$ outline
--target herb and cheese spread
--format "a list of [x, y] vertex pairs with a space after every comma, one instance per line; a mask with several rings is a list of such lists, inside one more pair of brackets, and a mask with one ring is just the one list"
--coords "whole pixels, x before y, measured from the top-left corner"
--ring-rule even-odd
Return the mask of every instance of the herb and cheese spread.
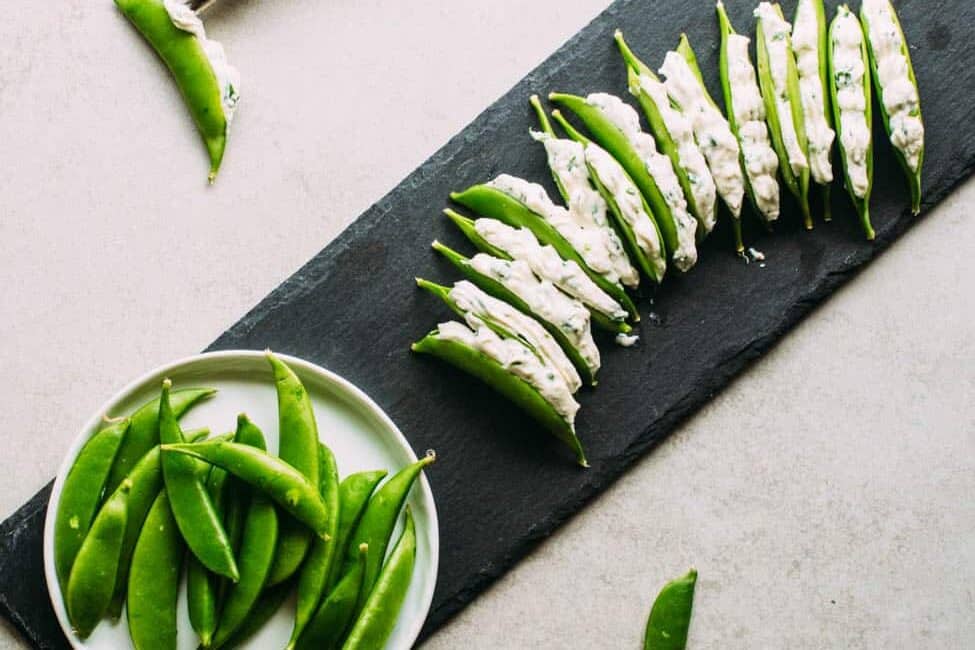
[[763, 2], [754, 10], [754, 14], [761, 22], [764, 44], [768, 53], [769, 66], [774, 92], [773, 102], [776, 108], [783, 146], [792, 172], [797, 176], [810, 167], [800, 142], [793, 117], [788, 81], [789, 60], [793, 57], [790, 45], [790, 36], [791, 28], [789, 24], [769, 2]]
[[678, 270], [686, 271], [697, 262], [696, 239], [697, 221], [689, 214], [686, 201], [670, 158], [658, 152], [652, 137], [641, 129], [638, 115], [634, 109], [616, 96], [604, 93], [595, 93], [587, 96], [586, 100], [588, 104], [600, 110], [604, 117], [618, 129], [637, 153], [657, 187], [673, 217], [677, 233], [678, 245], [671, 255]]
[[829, 184], [833, 179], [832, 167], [830, 161], [830, 154], [835, 135], [826, 118], [824, 88], [820, 65], [820, 27], [816, 11], [812, 0], [800, 0], [792, 33], [792, 43], [797, 65], [800, 93], [805, 131], [808, 143], [808, 162], [812, 179], [819, 184]]
[[219, 42], [207, 38], [203, 23], [193, 10], [178, 0], [164, 0], [164, 6], [174, 26], [195, 36], [209, 62], [217, 81], [221, 96], [221, 102], [228, 128], [235, 112], [239, 99], [240, 75], [237, 69], [229, 64], [223, 47]]
[[917, 89], [909, 75], [908, 61], [904, 54], [907, 46], [902, 33], [895, 19], [891, 5], [887, 0], [863, 0], [861, 11], [866, 19], [870, 45], [875, 63], [878, 84], [881, 89], [881, 101], [888, 116], [891, 144], [902, 153], [910, 169], [916, 173], [924, 140], [924, 129], [920, 114], [920, 107]]
[[727, 61], [728, 77], [731, 93], [731, 110], [737, 125], [743, 163], [757, 208], [767, 222], [778, 219], [780, 195], [776, 176], [778, 169], [778, 159], [771, 145], [765, 120], [766, 116], [764, 105], [756, 78], [756, 73], [748, 54], [749, 38], [737, 34], [729, 34], [727, 38]]
[[590, 314], [583, 304], [563, 293], [553, 284], [536, 276], [527, 262], [516, 260], [510, 261], [479, 253], [470, 259], [470, 265], [475, 271], [496, 281], [523, 300], [534, 314], [557, 327], [580, 355], [594, 376], [600, 366], [600, 354], [592, 337], [590, 325]]
[[493, 246], [503, 251], [513, 259], [525, 261], [539, 278], [550, 282], [566, 293], [580, 301], [589, 308], [605, 315], [612, 320], [621, 322], [626, 319], [627, 313], [616, 301], [597, 286], [575, 261], [562, 259], [552, 246], [540, 244], [533, 234], [527, 229], [514, 228], [498, 220], [482, 218], [474, 221], [474, 226], [477, 233]]
[[839, 114], [839, 134], [850, 191], [860, 198], [865, 196], [869, 187], [868, 162], [867, 158], [871, 140], [870, 126], [866, 121], [867, 96], [864, 90], [865, 65], [862, 54], [863, 33], [859, 20], [847, 9], [840, 7], [831, 29], [832, 47], [832, 71], [836, 92], [836, 101]]

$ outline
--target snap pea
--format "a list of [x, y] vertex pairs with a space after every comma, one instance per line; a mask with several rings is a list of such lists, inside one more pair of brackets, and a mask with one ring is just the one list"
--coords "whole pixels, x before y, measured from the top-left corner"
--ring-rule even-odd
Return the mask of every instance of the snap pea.
[[130, 487], [128, 483], [123, 483], [119, 490], [111, 496], [101, 508], [79, 550], [71, 569], [67, 584], [65, 601], [69, 619], [75, 632], [82, 640], [89, 636], [110, 605], [126, 526], [128, 492]]
[[[474, 221], [450, 209], [445, 209], [444, 213], [462, 232], [478, 250], [494, 257], [508, 261], [512, 261], [517, 258], [508, 250], [504, 250], [492, 244], [480, 234]], [[624, 321], [622, 315], [618, 320], [585, 300], [584, 295], [574, 290], [572, 283], [556, 282], [556, 278], [549, 279], [564, 292], [577, 299], [585, 305], [589, 311], [592, 323], [603, 330], [615, 333], [627, 334], [632, 331], [632, 327]], [[523, 256], [518, 258], [529, 264], [534, 271], [536, 267], [532, 265], [532, 261]], [[576, 264], [571, 261], [562, 261], [567, 265]], [[540, 274], [536, 270], [536, 275], [544, 279]], [[505, 229], [511, 227], [504, 225]], [[573, 275], [567, 275], [571, 279]]]
[[509, 304], [539, 322], [559, 344], [582, 378], [584, 382], [592, 386], [596, 385], [595, 373], [598, 368], [598, 359], [595, 365], [591, 360], [587, 360], [579, 349], [558, 324], [548, 320], [533, 310], [526, 300], [506, 287], [500, 282], [474, 269], [469, 259], [438, 241], [434, 241], [432, 247], [440, 253], [474, 284], [490, 295]]
[[692, 568], [687, 574], [670, 582], [661, 590], [654, 603], [647, 623], [644, 646], [645, 650], [684, 650], [686, 643], [692, 610], [694, 591], [698, 572]]
[[[220, 620], [213, 638], [213, 647], [221, 647], [231, 638], [246, 619], [251, 609], [257, 601], [266, 582], [274, 559], [279, 532], [279, 522], [276, 508], [267, 496], [259, 492], [252, 492], [244, 522], [239, 552], [240, 580], [229, 587], [221, 609]], [[262, 432], [242, 413], [238, 418], [237, 443], [264, 452], [266, 445]]]
[[235, 86], [236, 71], [228, 67], [226, 79], [220, 79], [207, 53], [219, 47], [219, 55], [223, 57], [223, 50], [217, 43], [205, 41], [201, 23], [198, 27], [200, 37], [175, 25], [163, 0], [116, 0], [117, 7], [143, 35], [169, 68], [181, 92], [207, 148], [210, 160], [209, 183], [214, 181], [220, 166], [226, 145], [228, 127], [239, 95]]
[[[155, 398], [141, 406], [129, 416], [131, 424], [114, 460], [105, 488], [107, 494], [112, 494], [144, 455], [159, 444], [159, 426], [158, 422], [159, 406], [159, 399]], [[170, 397], [172, 410], [176, 418], [180, 419], [187, 411], [200, 402], [214, 395], [217, 390], [209, 388], [188, 388], [171, 391]]]
[[185, 546], [171, 509], [166, 491], [162, 490], [155, 500], [142, 528], [134, 551], [128, 580], [127, 619], [130, 636], [136, 650], [174, 650], [177, 646], [177, 603], [181, 563]]
[[364, 591], [369, 591], [364, 605], [343, 646], [343, 650], [370, 650], [383, 647], [394, 629], [401, 608], [408, 592], [415, 564], [417, 541], [414, 521], [409, 506], [406, 507], [404, 530], [384, 566], [374, 586], [370, 588], [368, 582], [363, 582]]
[[434, 330], [410, 347], [415, 352], [435, 356], [480, 380], [513, 403], [540, 424], [550, 433], [568, 446], [574, 452], [578, 465], [589, 467], [584, 451], [575, 431], [574, 424], [566, 420], [541, 394], [534, 386], [510, 372], [497, 362], [478, 350], [454, 341], [440, 338], [438, 330]]
[[[319, 436], [312, 403], [306, 389], [295, 373], [268, 349], [266, 355], [273, 372], [278, 400], [279, 426], [279, 457], [303, 474], [313, 486], [319, 485], [319, 471], [318, 452]], [[289, 517], [283, 517], [281, 523], [278, 552], [268, 580], [268, 586], [284, 581], [296, 572], [310, 547], [311, 541], [307, 529]]]
[[[613, 35], [627, 68], [628, 88], [630, 93], [636, 97], [643, 110], [660, 151], [669, 157], [688, 203], [689, 209], [698, 222], [698, 239], [700, 240], [713, 229], [717, 216], [716, 186], [703, 154], [694, 140], [692, 124], [669, 100], [665, 89], [652, 69], [636, 56], [625, 41], [621, 31], [617, 29]], [[658, 85], [659, 92], [651, 92], [654, 88], [647, 88], [646, 83]]]
[[[219, 577], [210, 573], [191, 552], [186, 559], [187, 592], [188, 610], [191, 625], [199, 638], [201, 647], [210, 648], [217, 623]], [[218, 516], [223, 516], [229, 480], [227, 472], [221, 468], [210, 467], [206, 486]]]
[[[892, 3], [887, 0], [866, 0], [861, 5], [860, 15], [868, 50], [872, 76], [881, 116], [886, 132], [894, 148], [895, 155], [907, 178], [910, 190], [912, 213], [916, 215], [920, 212], [921, 191], [921, 176], [924, 158], [923, 125], [918, 86], [912, 63], [910, 52], [901, 24]], [[907, 81], [914, 92], [905, 101], [894, 99], [890, 102], [886, 101], [883, 79], [878, 72], [878, 55], [879, 43], [888, 39], [888, 45], [894, 42], [906, 66]], [[890, 111], [892, 107], [900, 108], [898, 114], [906, 111], [906, 115], [900, 115], [892, 122]], [[916, 148], [911, 150], [912, 143]]]
[[119, 421], [112, 422], [105, 428], [94, 434], [82, 448], [64, 480], [57, 512], [54, 522], [54, 561], [56, 572], [61, 588], [65, 589], [72, 565], [93, 521], [102, 497], [109, 472], [114, 459], [130, 425], [130, 420], [125, 418]]
[[[796, 64], [786, 21], [785, 23], [780, 5], [761, 2], [755, 12], [757, 18], [756, 35], [756, 46], [759, 82], [765, 106], [767, 122], [770, 128], [773, 146], [779, 158], [779, 169], [786, 186], [798, 201], [806, 229], [812, 229], [813, 223], [808, 199], [809, 183], [809, 168], [806, 156], [808, 143], [805, 132]], [[784, 41], [783, 51], [776, 54], [770, 51], [770, 40], [774, 42]], [[785, 79], [777, 79], [772, 70], [785, 63]], [[791, 152], [785, 134], [793, 130], [796, 142]]]
[[[845, 185], [860, 219], [866, 238], [873, 241], [875, 235], [868, 212], [873, 176], [872, 112], [870, 71], [867, 49], [860, 22], [846, 5], [840, 5], [830, 25], [828, 51], [831, 100], [837, 132], [838, 147], [844, 171]], [[851, 40], [838, 47], [837, 41], [840, 36], [847, 37]], [[855, 130], [854, 125], [859, 125], [859, 133]]]
[[315, 612], [325, 592], [329, 573], [336, 557], [340, 519], [340, 490], [337, 465], [333, 454], [327, 446], [320, 442], [320, 493], [330, 513], [328, 535], [329, 539], [315, 539], [300, 571], [298, 581], [298, 592], [294, 627], [288, 646], [289, 650], [295, 647], [298, 639]]
[[358, 548], [358, 560], [329, 594], [317, 610], [295, 646], [299, 650], [332, 650], [339, 647], [345, 636], [344, 632], [349, 629], [356, 611], [356, 606], [361, 594], [369, 545], [363, 543]]
[[330, 567], [325, 589], [323, 593], [328, 594], [339, 579], [342, 566], [346, 552], [348, 539], [352, 531], [357, 525], [372, 494], [381, 480], [387, 475], [387, 470], [373, 470], [355, 473], [345, 478], [339, 486], [339, 507], [338, 526], [335, 541], [335, 558]]
[[289, 514], [320, 536], [327, 534], [329, 514], [316, 486], [291, 466], [280, 459], [252, 447], [235, 442], [207, 441], [198, 443], [162, 445], [163, 455], [182, 455], [194, 457], [220, 467], [266, 494]]
[[275, 615], [291, 592], [293, 585], [291, 581], [267, 588], [263, 591], [244, 622], [233, 636], [223, 647], [228, 649], [241, 647]]
[[[204, 484], [196, 470], [197, 464], [192, 459], [182, 455], [163, 454], [162, 459], [163, 476], [171, 507], [182, 535], [190, 550], [208, 570], [235, 581], [240, 577], [228, 538]], [[163, 445], [184, 443], [184, 437], [171, 407], [170, 398], [171, 380], [163, 380], [159, 414], [159, 438]]]

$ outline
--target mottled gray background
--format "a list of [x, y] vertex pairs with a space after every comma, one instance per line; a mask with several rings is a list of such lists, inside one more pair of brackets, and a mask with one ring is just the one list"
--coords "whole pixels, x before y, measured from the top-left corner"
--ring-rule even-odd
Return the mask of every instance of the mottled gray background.
[[[121, 385], [150, 367], [200, 350], [606, 5], [600, 1], [393, 2], [220, 0], [206, 23], [244, 73], [243, 100], [218, 186], [205, 188], [206, 158], [172, 81], [108, 0], [9, 4], [0, 31], [0, 407], [4, 414], [0, 468], [0, 518], [9, 515], [53, 475], [65, 447], [90, 413]], [[975, 183], [970, 182], [813, 315], [673, 436], [428, 643], [429, 648], [638, 648], [644, 619], [657, 587], [692, 564], [701, 571], [691, 648], [961, 648], [975, 646], [975, 306], [970, 278], [975, 277]], [[0, 627], [0, 649], [22, 647], [14, 632]]]

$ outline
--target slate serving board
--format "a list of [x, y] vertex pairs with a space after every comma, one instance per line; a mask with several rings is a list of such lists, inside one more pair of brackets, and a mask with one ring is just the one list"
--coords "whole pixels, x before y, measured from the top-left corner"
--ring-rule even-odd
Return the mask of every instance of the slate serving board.
[[[506, 172], [544, 183], [555, 198], [542, 148], [526, 136], [534, 118], [526, 99], [531, 93], [608, 91], [626, 97], [625, 72], [611, 36], [619, 25], [638, 54], [656, 66], [683, 30], [689, 33], [711, 91], [721, 104], [717, 76], [718, 30], [710, 0], [615, 3], [489, 108], [207, 349], [272, 348], [315, 361], [358, 384], [391, 415], [417, 450], [436, 448], [440, 459], [428, 474], [437, 500], [441, 529], [441, 563], [437, 594], [423, 634], [428, 636], [598, 493], [838, 287], [912, 225], [906, 186], [877, 120], [873, 214], [877, 241], [865, 243], [843, 190], [834, 188], [833, 222], [802, 232], [794, 205], [786, 200], [777, 232], [767, 236], [746, 216], [746, 233], [768, 257], [766, 265], [746, 265], [731, 254], [730, 234], [725, 224], [705, 244], [698, 266], [683, 277], [672, 274], [655, 295], [643, 297], [640, 346], [625, 350], [601, 339], [604, 364], [598, 389], [582, 391], [578, 428], [593, 468], [581, 471], [562, 449], [513, 408], [474, 381], [432, 359], [410, 356], [408, 345], [450, 315], [432, 297], [413, 288], [414, 275], [448, 283], [457, 277], [428, 247], [435, 236], [464, 251], [471, 250], [439, 214], [449, 192]], [[975, 4], [967, 0], [905, 0], [898, 3], [919, 80], [927, 129], [923, 208], [929, 209], [970, 173], [975, 162], [975, 131], [969, 122], [975, 92]], [[49, 484], [0, 526], [0, 610], [39, 648], [67, 646], [53, 615], [43, 577], [41, 543]], [[730, 1], [729, 13], [739, 32], [752, 32], [751, 2]], [[795, 2], [788, 0], [783, 7], [790, 16]], [[830, 17], [838, 2], [828, 1]]]

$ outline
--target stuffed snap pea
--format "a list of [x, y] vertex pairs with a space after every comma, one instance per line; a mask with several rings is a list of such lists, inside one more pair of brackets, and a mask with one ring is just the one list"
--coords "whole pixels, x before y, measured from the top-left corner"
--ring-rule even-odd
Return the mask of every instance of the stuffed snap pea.
[[228, 130], [238, 103], [240, 83], [238, 71], [228, 63], [223, 47], [218, 42], [207, 38], [202, 22], [190, 8], [178, 0], [116, 0], [117, 7], [136, 27], [149, 42], [169, 68], [188, 106], [205, 143], [210, 159], [209, 181], [213, 183], [219, 170], [225, 150]]
[[541, 245], [529, 230], [522, 228], [514, 228], [498, 220], [481, 218], [474, 221], [449, 209], [444, 212], [480, 251], [507, 260], [521, 260], [527, 263], [538, 277], [552, 283], [564, 292], [583, 303], [590, 312], [593, 324], [607, 331], [623, 334], [629, 333], [632, 329], [625, 321], [627, 314], [625, 309], [597, 286], [573, 260], [563, 260], [551, 246]]
[[908, 46], [895, 10], [889, 0], [863, 0], [860, 15], [864, 27], [872, 74], [884, 125], [898, 159], [908, 179], [911, 197], [912, 212], [917, 215], [920, 210], [921, 186], [921, 176], [924, 154], [924, 131], [918, 89]]
[[759, 79], [773, 144], [779, 158], [779, 168], [786, 186], [797, 199], [807, 229], [811, 229], [813, 225], [808, 199], [809, 177], [808, 149], [800, 95], [798, 74], [790, 37], [791, 25], [784, 19], [780, 5], [763, 2], [753, 12], [757, 19], [756, 42]]
[[535, 111], [542, 131], [530, 130], [530, 136], [544, 146], [549, 167], [556, 185], [566, 204], [570, 216], [574, 218], [575, 228], [561, 221], [552, 223], [580, 253], [590, 267], [610, 281], [635, 289], [639, 283], [639, 274], [630, 262], [618, 235], [607, 218], [608, 204], [593, 186], [584, 162], [584, 155], [581, 143], [557, 137], [546, 115], [537, 95], [532, 95], [529, 102]]
[[648, 66], [635, 55], [626, 43], [620, 30], [616, 30], [614, 37], [627, 67], [629, 93], [637, 98], [646, 116], [659, 149], [670, 158], [688, 203], [691, 213], [697, 218], [699, 239], [711, 231], [716, 223], [717, 210], [715, 182], [704, 156], [695, 139], [692, 120], [670, 101], [665, 86]]
[[869, 216], [869, 202], [872, 186], [873, 166], [872, 117], [870, 75], [867, 50], [863, 30], [859, 21], [845, 4], [837, 9], [836, 15], [830, 24], [828, 50], [831, 97], [838, 137], [840, 155], [844, 171], [846, 187], [857, 211], [867, 239], [872, 240], [875, 235]]
[[618, 160], [640, 190], [651, 210], [669, 256], [678, 270], [688, 271], [697, 262], [696, 236], [697, 222], [688, 211], [687, 203], [670, 158], [658, 152], [653, 137], [641, 129], [638, 115], [634, 109], [615, 96], [605, 93], [595, 93], [584, 97], [552, 92], [550, 99], [575, 113], [583, 122], [596, 141]]
[[[726, 13], [723, 3], [719, 1], [716, 5], [722, 39], [719, 66], [722, 88], [730, 126], [740, 145], [742, 167], [744, 171], [745, 190], [755, 210], [767, 224], [778, 219], [780, 208], [780, 191], [777, 179], [778, 158], [770, 142], [766, 121], [766, 114], [754, 67], [749, 57], [749, 39], [735, 32]], [[737, 252], [742, 253], [744, 248], [741, 238], [740, 221], [736, 221], [735, 226]]]

